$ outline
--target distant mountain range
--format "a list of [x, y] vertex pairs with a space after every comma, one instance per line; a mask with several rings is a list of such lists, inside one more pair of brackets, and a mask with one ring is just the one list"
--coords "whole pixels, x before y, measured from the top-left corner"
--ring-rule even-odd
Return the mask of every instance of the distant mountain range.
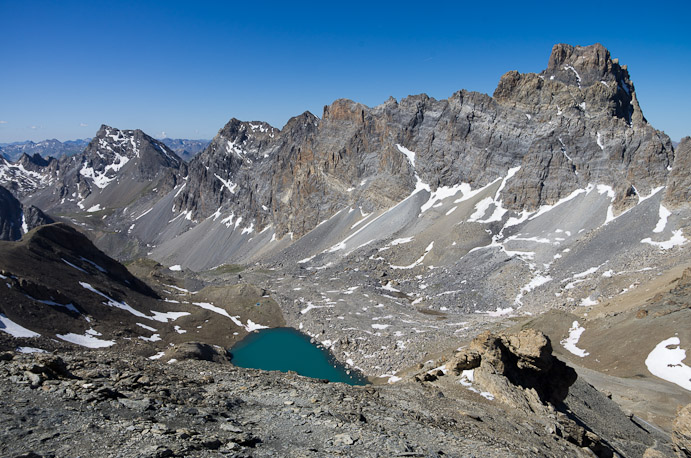
[[[85, 139], [70, 140], [62, 142], [56, 139], [49, 139], [38, 142], [28, 141], [5, 143], [0, 143], [0, 156], [4, 156], [8, 160], [13, 162], [19, 160], [22, 155], [33, 156], [37, 154], [44, 158], [52, 157], [59, 158], [66, 156], [68, 157], [83, 152], [91, 140], [91, 138], [83, 138]], [[160, 141], [181, 157], [184, 161], [188, 161], [207, 146], [211, 142], [208, 140], [198, 140], [165, 138]]]
[[181, 139], [165, 138], [159, 140], [163, 143], [179, 156], [186, 162], [190, 160], [198, 153], [205, 149], [211, 141], [209, 140], [197, 140]]
[[54, 139], [45, 140], [38, 142], [28, 141], [5, 144], [0, 144], [0, 154], [4, 155], [9, 161], [16, 161], [24, 154], [31, 156], [38, 154], [45, 158], [51, 156], [57, 158], [64, 156], [70, 156], [82, 152], [91, 139], [87, 138], [85, 139], [69, 140], [64, 142]]

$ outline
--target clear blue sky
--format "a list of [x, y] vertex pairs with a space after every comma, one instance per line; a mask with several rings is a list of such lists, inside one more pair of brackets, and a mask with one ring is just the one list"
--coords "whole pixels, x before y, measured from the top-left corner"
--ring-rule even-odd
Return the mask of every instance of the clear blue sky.
[[385, 4], [369, 1], [294, 3], [289, 2], [65, 1], [0, 0], [0, 142], [57, 138], [61, 140], [92, 137], [102, 122], [120, 128], [139, 128], [156, 137], [211, 138], [232, 116], [244, 120], [264, 120], [280, 129], [290, 117], [308, 110], [321, 117], [323, 106], [339, 98], [349, 98], [374, 107], [392, 96], [399, 98], [423, 92], [435, 98], [446, 98], [460, 88], [492, 94], [501, 75], [507, 71], [538, 72], [545, 68], [553, 43], [562, 42], [581, 46], [600, 42], [630, 70], [645, 116], [657, 128], [666, 131], [674, 141], [691, 134], [691, 35], [688, 31], [691, 8], [679, 1], [551, 2], [400, 2]]

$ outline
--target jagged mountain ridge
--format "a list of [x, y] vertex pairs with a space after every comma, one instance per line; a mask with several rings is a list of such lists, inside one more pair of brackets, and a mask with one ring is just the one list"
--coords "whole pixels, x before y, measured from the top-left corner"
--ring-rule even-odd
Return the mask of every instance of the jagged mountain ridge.
[[[170, 183], [188, 178], [184, 189], [175, 190], [174, 208], [198, 222], [220, 212], [234, 228], [262, 230], [270, 225], [278, 238], [289, 233], [298, 238], [342, 209], [360, 207], [365, 213], [393, 206], [414, 191], [419, 179], [430, 191], [467, 182], [472, 188], [482, 187], [516, 167], [521, 167], [502, 189], [501, 200], [505, 208], [518, 211], [533, 210], [555, 202], [590, 183], [607, 184], [615, 190], [615, 209], [619, 211], [631, 206], [637, 197], [665, 184], [674, 160], [674, 150], [668, 137], [649, 126], [640, 109], [626, 67], [611, 59], [608, 51], [599, 44], [587, 47], [555, 45], [546, 68], [542, 73], [521, 75], [513, 70], [502, 77], [493, 97], [461, 90], [447, 100], [438, 101], [421, 94], [371, 108], [344, 99], [325, 108], [321, 121], [309, 112], [290, 120], [281, 131], [263, 123], [231, 120], [204, 151], [195, 157]], [[87, 151], [75, 159], [105, 165], [102, 159], [92, 158], [94, 140]], [[30, 199], [48, 210], [58, 206], [43, 196]], [[75, 192], [85, 198], [94, 186], [87, 179], [84, 190]], [[107, 135], [100, 131], [96, 139], [104, 149]], [[413, 166], [400, 147], [415, 153]], [[59, 193], [62, 197], [76, 190], [63, 186]], [[244, 227], [235, 223], [243, 217]], [[111, 172], [121, 165], [113, 163]]]
[[[416, 175], [434, 191], [439, 187], [468, 183], [474, 188], [483, 186], [515, 167], [522, 168], [503, 190], [502, 199], [507, 208], [519, 211], [553, 203], [592, 182], [608, 184], [615, 188], [617, 208], [626, 208], [631, 197], [665, 184], [674, 156], [670, 138], [649, 126], [642, 114], [625, 66], [621, 68], [600, 44], [582, 48], [556, 44], [546, 70], [539, 75], [510, 72], [503, 76], [493, 97], [462, 91], [447, 100], [437, 101], [424, 95], [408, 97], [399, 103], [392, 99], [374, 109], [343, 99], [325, 108], [323, 118], [299, 144], [290, 141], [302, 124], [292, 120], [270, 142], [262, 141], [263, 153], [274, 165], [244, 164], [262, 180], [246, 181], [241, 163], [230, 167], [230, 175], [222, 178], [239, 184], [236, 214], [257, 220], [257, 228], [273, 223], [278, 236], [290, 232], [299, 237], [345, 206], [362, 207], [365, 212], [392, 206], [415, 190]], [[179, 205], [198, 220], [214, 213], [223, 199], [229, 197], [220, 182], [188, 187], [178, 198]], [[195, 162], [207, 168], [219, 149], [214, 147], [201, 154]], [[228, 127], [238, 121], [232, 120], [213, 142], [237, 141]], [[415, 152], [415, 166], [411, 168], [396, 144]], [[227, 172], [225, 162], [218, 169]], [[256, 137], [250, 131], [249, 142]]]
[[[673, 168], [674, 150], [668, 137], [648, 124], [642, 114], [626, 67], [618, 64], [601, 45], [578, 47], [555, 45], [546, 70], [539, 74], [506, 73], [502, 78], [493, 97], [461, 90], [448, 100], [437, 101], [424, 95], [407, 97], [399, 103], [392, 99], [372, 109], [348, 100], [340, 100], [325, 108], [321, 121], [309, 112], [290, 120], [284, 128], [268, 139], [258, 137], [245, 122], [242, 139], [230, 126], [239, 124], [232, 119], [214, 140], [214, 145], [190, 162], [190, 182], [175, 198], [176, 206], [197, 221], [219, 214], [236, 229], [260, 231], [270, 226], [278, 239], [287, 233], [298, 238], [344, 208], [360, 208], [363, 214], [392, 207], [412, 193], [421, 182], [429, 193], [466, 183], [474, 189], [487, 185], [513, 169], [518, 170], [503, 186], [500, 199], [504, 208], [520, 212], [552, 204], [593, 183], [610, 186], [614, 193], [614, 211], [618, 214], [666, 182]], [[252, 163], [219, 158], [219, 144], [255, 144], [264, 148]], [[667, 189], [668, 199], [675, 193], [673, 185]], [[411, 163], [404, 150], [415, 154]], [[246, 226], [236, 224], [240, 216]]]

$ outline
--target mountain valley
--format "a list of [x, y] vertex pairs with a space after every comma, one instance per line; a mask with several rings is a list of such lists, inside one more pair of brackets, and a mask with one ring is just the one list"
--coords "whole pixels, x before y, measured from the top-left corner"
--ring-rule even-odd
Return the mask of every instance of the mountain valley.
[[[593, 456], [690, 456], [691, 369], [684, 363], [691, 340], [691, 205], [691, 136], [676, 144], [645, 120], [628, 69], [599, 44], [584, 47], [556, 44], [542, 73], [505, 73], [492, 96], [463, 90], [442, 101], [420, 94], [370, 107], [342, 98], [325, 107], [320, 118], [306, 111], [279, 129], [260, 121], [230, 120], [207, 145], [155, 139], [140, 130], [121, 130], [104, 124], [82, 150], [56, 159], [26, 154], [0, 162], [0, 348], [3, 391], [22, 402], [3, 401], [0, 454], [12, 456], [31, 451], [62, 456], [95, 453], [101, 427], [104, 453], [128, 456], [270, 456]], [[232, 367], [228, 350], [251, 331], [285, 326], [299, 329], [351, 370], [367, 375], [372, 385], [353, 387], [284, 374]], [[25, 415], [33, 402], [45, 406], [30, 428], [48, 438], [29, 442], [9, 411]], [[59, 436], [46, 435], [62, 421], [75, 425]]]

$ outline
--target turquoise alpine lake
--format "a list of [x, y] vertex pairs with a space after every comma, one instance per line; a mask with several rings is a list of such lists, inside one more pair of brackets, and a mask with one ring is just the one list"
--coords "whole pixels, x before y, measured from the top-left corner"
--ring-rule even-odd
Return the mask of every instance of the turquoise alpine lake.
[[292, 371], [304, 376], [355, 385], [364, 385], [368, 383], [365, 377], [353, 370], [349, 370], [341, 364], [337, 362], [327, 350], [312, 343], [310, 337], [292, 328], [264, 329], [251, 333], [230, 349], [232, 363], [239, 367], [281, 371], [285, 372]]

